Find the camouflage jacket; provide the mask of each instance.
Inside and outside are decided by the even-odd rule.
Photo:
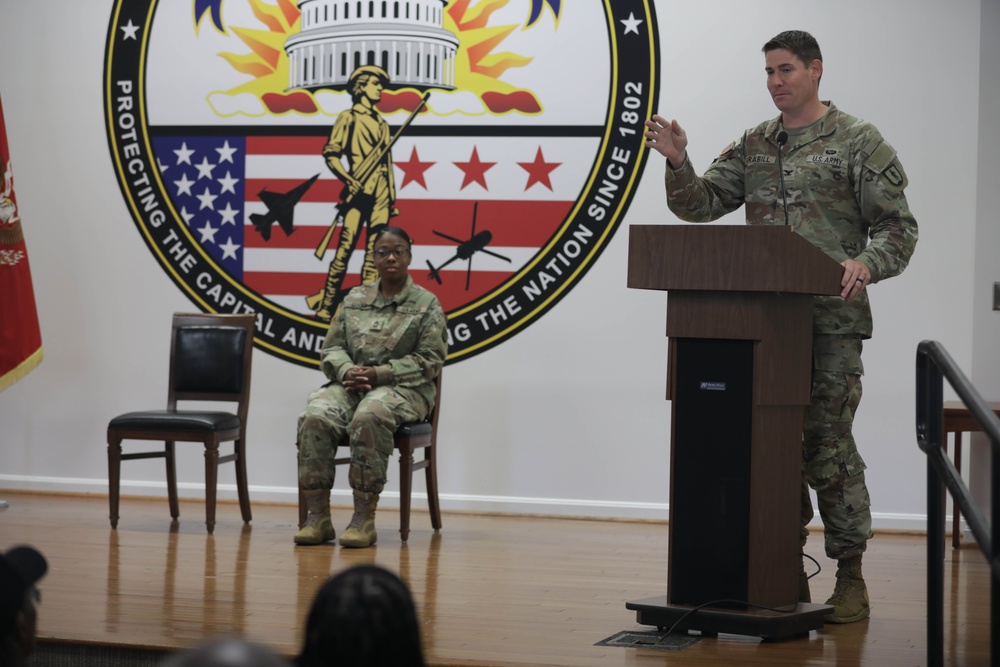
[[[782,157],[789,223],[796,231],[840,263],[847,258],[861,261],[870,269],[873,283],[900,274],[909,262],[918,238],[917,225],[903,193],[908,181],[894,151],[873,125],[840,111],[827,101],[829,109],[821,119],[806,128],[788,130],[782,126],[780,116],[754,127],[726,149],[699,179],[689,161],[674,171],[668,164],[665,178],[669,209],[685,222],[712,221],[745,205],[746,222],[751,225],[785,225],[777,163],[777,136],[783,129],[790,135]],[[872,334],[872,319],[867,289],[849,304],[839,297],[816,297],[814,333],[856,335],[866,339]]]
[[[356,287],[349,292],[331,323],[321,351],[321,368],[329,380],[339,382],[347,371],[354,366],[372,366],[376,370],[378,386],[393,385],[411,388],[420,393],[432,406],[434,402],[434,380],[443,365],[447,351],[447,334],[446,321],[441,305],[434,294],[418,285],[408,275],[406,285],[400,293],[387,299],[379,291],[380,281]]]

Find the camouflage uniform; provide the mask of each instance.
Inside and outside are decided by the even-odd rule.
[[[790,135],[783,155],[788,221],[797,232],[839,262],[849,259],[861,261],[870,269],[872,283],[901,274],[912,254],[918,237],[917,226],[903,193],[908,181],[894,151],[873,125],[839,111],[832,103],[824,102],[829,108],[822,118],[805,128],[784,129],[780,116],[749,130],[718,157],[700,179],[688,160],[677,171],[667,167],[665,180],[669,207],[681,220],[706,223],[745,205],[747,225],[785,225],[777,161],[777,135],[784,130]],[[867,290],[863,290],[850,304],[838,296],[820,296],[815,298],[812,399],[804,421],[802,536],[803,544],[813,513],[805,483],[815,488],[825,529],[827,555],[838,560],[862,553],[871,534],[870,502],[864,479],[865,466],[852,435],[853,418],[861,397],[861,342],[872,335],[872,319]]]
[[[447,351],[447,334],[445,317],[437,297],[408,278],[404,289],[394,297],[386,298],[379,293],[380,282],[356,287],[350,291],[330,326],[321,354],[321,369],[330,381],[310,395],[307,407],[298,419],[299,481],[302,490],[328,490],[333,486],[335,468],[332,464],[338,445],[348,442],[351,448],[350,485],[354,490],[379,494],[385,483],[388,458],[393,448],[393,435],[399,424],[426,418],[435,402],[434,379],[442,367]],[[377,376],[376,385],[369,393],[349,392],[340,383],[347,371],[356,366],[374,366]]]

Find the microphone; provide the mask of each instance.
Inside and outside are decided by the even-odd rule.
[[[788,219],[787,202],[785,190],[783,166],[782,165],[782,149],[788,139],[788,133],[782,130],[776,137],[778,149],[778,159],[779,177],[785,225],[788,225]]]

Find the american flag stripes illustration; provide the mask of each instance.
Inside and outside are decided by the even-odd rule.
[[[389,222],[405,229],[415,241],[410,273],[416,281],[436,293],[447,313],[497,287],[531,261],[569,215],[593,166],[572,157],[596,153],[600,139],[589,136],[402,136],[392,150],[398,214]],[[336,246],[337,233],[322,260],[313,254],[331,223],[335,220],[343,186],[324,163],[321,153],[327,137],[319,131],[309,136],[272,134],[215,136],[175,133],[154,136],[154,149],[163,186],[194,239],[231,276],[276,305],[296,313],[311,314],[303,298],[321,289]],[[268,213],[259,192],[287,193],[319,173],[319,177],[294,207],[294,232],[288,236],[274,223],[269,241],[251,225],[250,215]],[[476,232],[489,231],[492,237],[486,249],[500,257],[476,251],[468,259],[456,257],[458,245],[440,234],[464,241],[472,238],[474,214]],[[345,289],[357,284],[364,256],[364,234],[351,257]],[[428,264],[438,268],[451,260],[440,272],[441,285],[431,279]]]

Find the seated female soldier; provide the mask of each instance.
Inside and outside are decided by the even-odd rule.
[[[401,424],[426,419],[436,399],[434,381],[443,364],[447,350],[446,318],[436,296],[414,283],[408,273],[412,243],[407,233],[398,227],[382,226],[375,231],[374,260],[379,277],[376,282],[351,289],[331,322],[321,353],[321,368],[329,382],[309,396],[307,407],[298,420],[298,457],[299,481],[308,511],[306,522],[293,539],[297,544],[316,545],[335,539],[329,505],[335,467],[333,463],[338,445],[349,444],[351,451],[349,478],[354,498],[354,515],[339,540],[342,547],[366,547],[376,543],[375,509],[386,479],[388,459],[393,449],[393,434]]]

